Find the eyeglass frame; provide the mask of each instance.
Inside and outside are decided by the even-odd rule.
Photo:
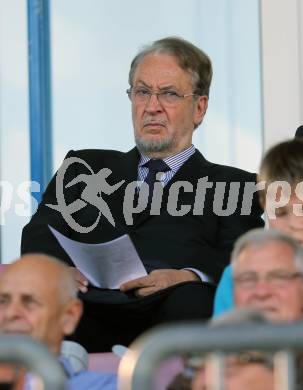
[[[254,288],[262,280],[267,282],[271,287],[275,287],[286,286],[288,283],[297,278],[303,278],[302,272],[296,271],[289,273],[284,273],[284,276],[281,272],[281,270],[273,270],[264,275],[260,276],[255,272],[246,272],[246,275],[251,277],[251,279],[241,280],[241,276],[245,276],[245,272],[242,273],[233,277],[234,284],[237,285],[237,284],[243,288],[248,290]],[[280,276],[279,274],[280,271]]]
[[[168,89],[162,90],[164,91],[156,92],[154,91],[142,86],[142,87],[131,86],[131,87],[126,90],[126,92],[129,98],[132,102],[134,102],[131,97],[131,94],[134,89],[138,88],[142,88],[142,90],[145,90],[148,96],[147,100],[140,103],[138,104],[145,104],[149,103],[150,100],[153,95],[156,95],[157,99],[157,100],[160,104],[164,106],[169,105],[173,106],[174,104],[178,104],[178,103],[181,99],[185,99],[186,97],[195,96],[202,96],[196,93],[184,94],[183,95],[174,90]],[[179,99],[172,103],[166,103],[162,101],[161,100],[161,96],[172,91],[178,98]]]

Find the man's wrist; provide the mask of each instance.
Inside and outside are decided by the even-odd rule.
[[[182,276],[184,279],[184,281],[200,281],[200,279],[198,275],[194,272],[190,270],[186,269],[183,269],[178,272],[182,272]]]

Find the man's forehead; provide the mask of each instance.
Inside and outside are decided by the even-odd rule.
[[[4,292],[17,295],[21,295],[22,294],[40,296],[53,295],[58,287],[58,279],[55,279],[49,275],[49,277],[38,270],[23,269],[23,267],[16,267],[12,266],[12,268],[3,273],[0,278],[0,292],[3,293]]]
[[[14,292],[19,293],[23,292],[29,294],[27,293],[35,292],[35,290],[37,286],[33,277],[26,277],[22,278],[22,276],[16,273],[17,274],[9,273],[11,274],[2,275],[4,276],[0,278],[0,292]]]
[[[59,275],[61,272],[61,264],[55,262],[50,258],[46,256],[32,255],[25,255],[24,257],[7,266],[4,272],[1,274],[0,279],[1,280],[2,275],[5,276],[9,275],[10,278],[23,276],[24,278],[41,279],[47,282],[51,281],[53,279],[58,279]]]
[[[191,82],[192,76],[191,72],[185,70],[181,68],[176,57],[165,53],[159,54],[152,53],[146,56],[142,58],[137,67],[134,74],[134,84],[140,81],[149,82],[157,79],[160,82],[164,84],[166,83],[169,84],[173,79],[177,82],[180,81],[180,75],[187,81]]]
[[[237,259],[235,265],[236,269],[253,269],[257,270],[283,268],[289,269],[291,267],[295,269],[296,265],[294,261],[293,250],[287,243],[280,242],[276,241],[272,241],[265,244],[259,245],[251,245],[243,249]]]
[[[34,285],[29,284],[25,283],[19,284],[17,285],[12,282],[14,281],[7,279],[9,280],[3,280],[3,282],[0,282],[0,297],[6,297],[10,299],[18,299],[22,300],[22,299],[31,297],[41,301],[46,300],[54,294],[47,294],[41,289],[37,290]]]

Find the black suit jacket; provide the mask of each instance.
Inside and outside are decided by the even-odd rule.
[[[137,180],[139,152],[135,148],[126,153],[116,151],[94,150],[70,151],[66,157],[76,157],[85,161],[95,173],[104,168],[109,168],[113,173],[107,178],[107,182],[113,185],[121,180],[125,180],[124,184],[111,195],[102,194],[102,198],[110,207],[115,223],[113,227],[103,215],[94,231],[87,233],[79,233],[71,229],[59,212],[48,208],[46,204],[56,204],[56,176],[52,179],[45,192],[37,211],[23,230],[21,250],[23,254],[30,252],[41,252],[58,257],[69,264],[72,264],[70,259],[60,246],[46,225],[51,225],[65,235],[75,240],[90,243],[106,242],[127,233],[131,238],[143,262],[148,270],[155,268],[170,268],[179,269],[189,267],[195,268],[207,274],[217,283],[223,269],[229,262],[230,253],[235,241],[242,233],[253,228],[263,226],[263,222],[260,217],[262,212],[255,194],[250,215],[241,215],[242,199],[245,182],[255,182],[255,175],[242,170],[208,162],[197,149],[164,188],[162,206],[160,215],[152,216],[146,211],[137,216],[134,225],[130,226],[126,224],[123,212],[123,202],[126,185]],[[225,204],[229,190],[229,183],[234,182],[239,183],[239,194],[235,212],[228,216],[217,216],[213,206],[215,187],[221,182],[226,182]],[[178,205],[190,205],[191,209],[185,216],[171,216],[167,209],[167,203],[170,187],[179,181],[186,181],[192,184],[193,192],[180,191]],[[96,220],[99,210],[90,204],[72,215],[74,219],[83,226],[90,226]],[[196,189],[198,180],[208,176],[208,182],[214,182],[213,187],[206,190],[203,214],[199,211],[197,216],[193,210],[194,203],[201,206],[201,200],[197,199]],[[85,186],[84,182],[64,189],[66,205],[80,198]],[[64,178],[65,185],[81,173],[90,174],[89,169],[80,163],[75,163],[67,169]]]

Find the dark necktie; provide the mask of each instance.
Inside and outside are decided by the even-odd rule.
[[[160,159],[152,159],[143,165],[146,167],[148,167],[149,171],[145,180],[149,187],[148,207],[150,204],[152,199],[154,184],[157,180],[156,179],[156,175],[160,172],[166,172],[170,170],[169,166],[162,160]]]

